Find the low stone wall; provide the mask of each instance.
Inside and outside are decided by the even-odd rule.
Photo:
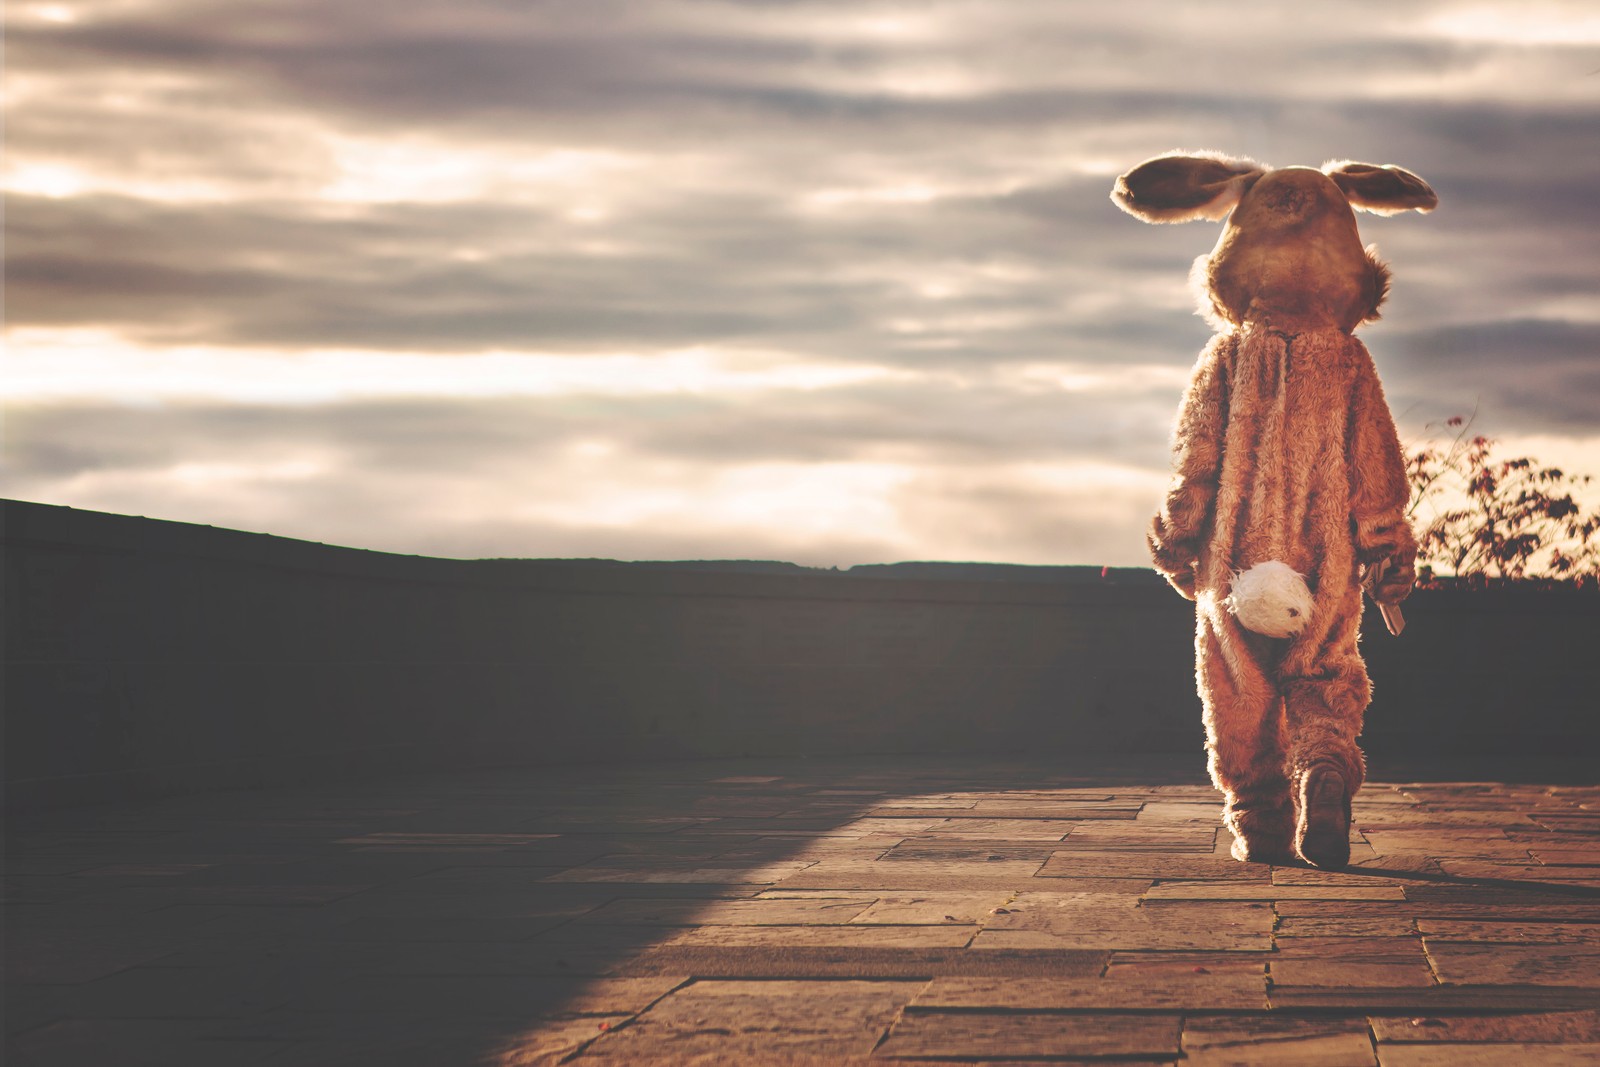
[[[6,797],[28,807],[403,769],[745,755],[1154,751],[1201,751],[1202,735],[1192,677],[1192,608],[1147,571],[912,564],[829,573],[784,565],[685,566],[594,561],[454,560],[398,556],[204,527],[15,502],[4,502]],[[1395,640],[1371,617],[1365,647],[1377,691],[1368,721],[1368,750],[1418,756],[1433,751],[1518,755],[1582,751],[1600,736],[1588,650],[1600,647],[1600,599],[1588,594],[1520,591],[1419,593],[1407,603],[1408,632]]]

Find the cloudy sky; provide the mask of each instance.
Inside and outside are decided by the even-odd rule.
[[[5,496],[407,552],[457,556],[781,559],[822,566],[915,559],[1144,564],[1143,525],[1165,486],[1168,430],[1187,371],[1208,334],[1184,285],[1189,262],[1216,241],[1216,224],[1146,227],[1107,200],[1114,175],[1165,149],[1208,147],[1281,165],[1345,158],[1406,166],[1433,183],[1442,201],[1434,214],[1360,218],[1397,276],[1384,319],[1365,328],[1405,438],[1475,408],[1479,428],[1545,460],[1600,474],[1600,17],[1592,3],[1111,4],[1025,0],[548,0],[62,0],[7,7]]]

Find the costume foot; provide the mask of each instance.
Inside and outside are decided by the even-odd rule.
[[[1317,764],[1305,774],[1301,787],[1299,823],[1297,827],[1296,850],[1306,862],[1321,868],[1338,868],[1346,866],[1349,860],[1350,797],[1346,781],[1338,769],[1328,764]]]
[[[1230,850],[1233,858],[1241,862],[1280,864],[1287,862],[1293,862],[1296,858],[1290,843],[1285,840],[1248,840],[1243,837],[1235,836]]]
[[[1269,863],[1298,862],[1293,847],[1295,820],[1287,781],[1280,781],[1268,798],[1259,792],[1242,806],[1234,806],[1238,801],[1231,801],[1225,809],[1223,823],[1235,838],[1230,850],[1233,857],[1242,862]]]

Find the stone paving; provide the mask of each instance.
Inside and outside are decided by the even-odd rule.
[[[1064,771],[1022,762],[890,760],[719,762],[484,772],[268,792],[233,792],[13,818],[6,856],[6,1063],[22,1065],[669,1064],[860,1064],[928,1061],[1421,1066],[1600,1063],[1600,788],[1556,785],[1370,784],[1357,798],[1352,867],[1344,872],[1235,863],[1196,758]]]

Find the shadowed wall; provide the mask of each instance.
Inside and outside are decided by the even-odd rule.
[[[403,557],[220,529],[5,501],[5,765],[8,802],[33,807],[398,769],[740,755],[1195,751],[1203,741],[1192,677],[1192,607],[1146,571],[912,564],[828,572],[777,564],[683,565]],[[1518,755],[1582,750],[1597,740],[1590,663],[1578,650],[1600,647],[1600,598],[1575,592],[1419,592],[1407,604],[1408,632],[1394,640],[1370,612],[1364,648],[1376,689],[1365,738],[1370,753],[1415,758],[1431,751]]]

